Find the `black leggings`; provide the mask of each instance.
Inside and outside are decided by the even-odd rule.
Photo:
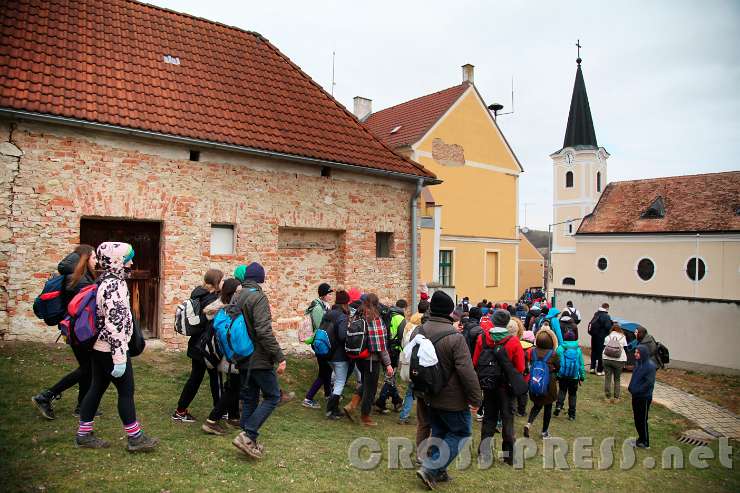
[[[191,359],[192,364],[190,376],[186,382],[180,396],[177,406],[177,410],[182,410],[187,409],[195,397],[203,380],[206,370],[208,373],[213,404],[214,408],[217,404],[221,395],[221,386],[219,376],[219,372],[215,369],[209,369],[203,361]]]
[[[218,421],[228,412],[228,419],[239,419],[239,397],[241,384],[239,374],[233,374],[229,373],[222,393],[218,401],[207,418],[213,421]]]
[[[92,422],[103,395],[112,381],[118,392],[118,412],[123,424],[128,425],[136,421],[136,414],[134,400],[134,376],[131,360],[127,355],[126,370],[120,378],[112,378],[111,373],[114,367],[111,353],[94,350],[91,352],[92,362],[92,385],[81,403],[80,422]]]
[[[91,364],[91,352],[89,348],[80,346],[70,345],[73,353],[78,363],[79,367],[63,377],[53,386],[49,390],[56,395],[60,395],[65,391],[75,385],[79,384],[79,389],[77,402],[79,406],[90,387],[92,379]]]
[[[361,384],[358,388],[357,394],[362,397],[361,406],[361,413],[364,417],[370,415],[373,403],[376,395],[379,377],[380,372],[383,366],[381,361],[374,361],[370,359],[366,359],[357,361],[357,368],[360,370],[362,378]]]
[[[543,433],[548,431],[551,419],[553,403],[544,405],[536,404],[532,406],[528,419],[528,423],[533,423],[542,408],[544,407],[543,421],[542,430]]]

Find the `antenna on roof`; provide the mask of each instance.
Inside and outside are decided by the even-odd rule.
[[[511,84],[511,108],[512,108],[510,112],[502,113],[498,113],[505,107],[498,103],[491,104],[487,108],[494,112],[494,120],[496,120],[498,115],[499,116],[513,114],[515,110],[514,109],[514,78],[512,75]]]
[[[336,85],[335,80],[335,51],[333,51],[332,54],[332,71],[331,90],[331,94],[333,97],[334,86]]]

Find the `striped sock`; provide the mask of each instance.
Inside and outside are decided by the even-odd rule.
[[[87,422],[81,421],[80,420],[77,435],[80,436],[85,436],[91,434],[93,431],[94,421]]]
[[[125,430],[129,438],[137,438],[143,433],[140,425],[138,421],[134,421],[133,423],[124,426],[124,430]]]

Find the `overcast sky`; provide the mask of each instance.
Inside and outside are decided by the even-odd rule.
[[[546,229],[552,218],[552,163],[548,156],[562,146],[576,66],[576,39],[581,39],[584,74],[598,142],[610,152],[608,180],[612,181],[740,169],[740,1],[557,1],[497,2],[454,0],[443,1],[290,1],[252,2],[208,0],[156,0],[151,3],[261,33],[322,86],[331,92],[332,52],[336,52],[334,96],[351,110],[354,95],[372,98],[374,111],[461,83],[461,64],[475,64],[475,83],[487,103],[501,102],[509,112],[512,75],[515,89],[515,114],[499,117],[499,124],[525,169],[520,185],[520,222],[524,226],[524,207],[527,203],[527,226]]]

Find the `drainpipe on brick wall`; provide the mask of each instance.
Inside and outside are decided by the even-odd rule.
[[[410,201],[411,213],[411,270],[412,280],[411,285],[412,289],[411,302],[411,311],[414,312],[418,303],[417,298],[418,285],[417,278],[418,276],[417,271],[418,267],[417,224],[418,220],[417,215],[417,201],[422,191],[423,185],[423,179],[418,179],[416,189]]]

